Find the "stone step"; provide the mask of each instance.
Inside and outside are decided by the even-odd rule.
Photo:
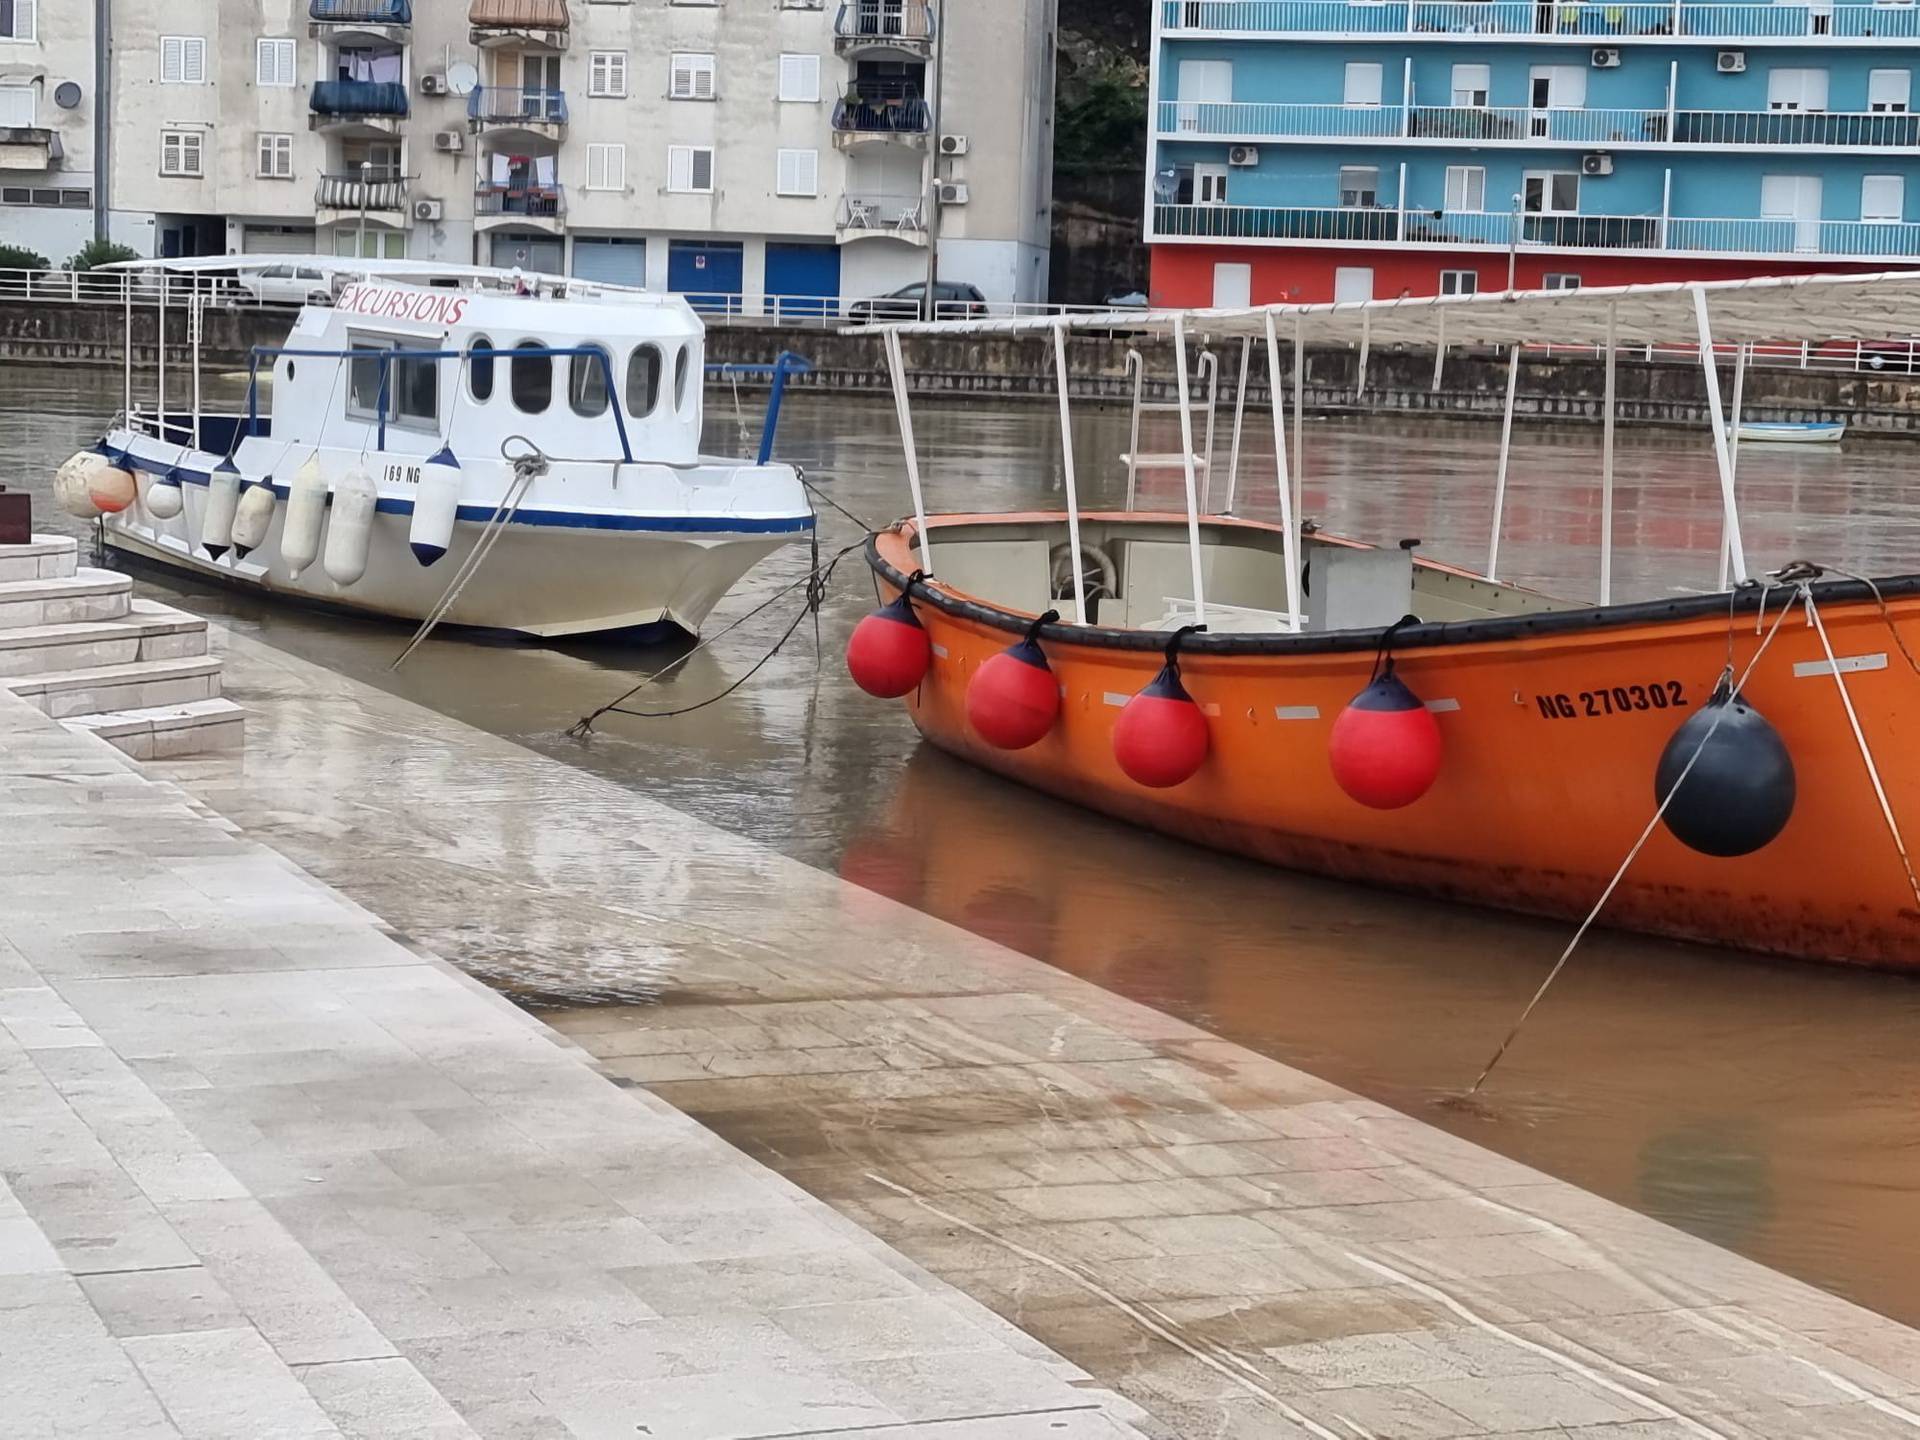
[[[146,761],[235,752],[243,748],[245,710],[230,700],[219,697],[171,705],[149,707],[71,717],[61,722],[72,732],[93,734],[138,761]]]
[[[22,627],[117,620],[130,612],[131,582],[129,576],[83,567],[75,575],[0,582],[0,631]]]
[[[221,660],[211,655],[100,666],[0,680],[0,687],[12,691],[52,718],[62,720],[85,715],[178,705],[219,697]]]
[[[78,564],[78,542],[70,537],[36,534],[28,544],[0,545],[0,583],[41,579],[69,578],[75,574]]]
[[[130,614],[121,620],[21,627],[0,631],[0,680],[150,660],[161,660],[205,656],[209,642],[205,620],[149,601],[134,600]]]

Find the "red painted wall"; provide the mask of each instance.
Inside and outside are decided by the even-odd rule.
[[[1251,301],[1256,304],[1330,302],[1334,297],[1334,272],[1339,267],[1372,267],[1375,299],[1438,294],[1441,270],[1476,269],[1482,293],[1506,288],[1508,257],[1506,251],[1452,252],[1354,248],[1328,249],[1161,244],[1152,247],[1150,297],[1155,306],[1202,307],[1213,304],[1213,270],[1216,263],[1244,263],[1252,265]],[[1547,272],[1576,274],[1589,287],[1665,281],[1716,280],[1803,273],[1845,273],[1878,270],[1887,266],[1796,263],[1768,260],[1685,260],[1624,255],[1555,255],[1520,252],[1515,280],[1519,289],[1539,289]]]

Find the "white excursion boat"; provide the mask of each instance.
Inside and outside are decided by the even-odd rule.
[[[783,355],[756,459],[702,456],[704,329],[682,298],[564,277],[425,263],[312,260],[331,275],[335,303],[306,305],[282,346],[255,348],[244,410],[217,414],[200,404],[203,313],[269,259],[231,259],[142,262],[128,294],[124,408],[97,446],[70,459],[56,478],[56,496],[71,513],[101,516],[108,546],[227,583],[387,616],[508,630],[543,637],[670,626],[693,635],[724,594],[764,555],[813,529],[814,514],[797,471],[769,461],[783,380],[805,362]],[[131,349],[134,292],[187,313],[191,375],[176,377],[171,409],[164,356],[152,402],[136,404]]]

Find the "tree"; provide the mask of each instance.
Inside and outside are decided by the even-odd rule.
[[[140,258],[138,252],[127,246],[95,237],[65,263],[69,271],[88,271],[98,266]]]

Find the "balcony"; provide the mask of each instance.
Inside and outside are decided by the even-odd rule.
[[[1310,141],[1359,139],[1447,145],[1594,148],[1672,148],[1739,149],[1752,146],[1845,150],[1908,150],[1920,148],[1920,115],[1897,113],[1838,113],[1791,111],[1677,111],[1633,109],[1532,109],[1523,107],[1365,106],[1162,101],[1156,118],[1163,139],[1232,142],[1296,139]]]
[[[1409,209],[1156,204],[1152,239],[1216,239],[1311,244],[1469,247],[1483,250],[1532,249],[1600,254],[1628,252],[1671,255],[1908,262],[1920,257],[1920,224],[1900,222],[1706,218],[1442,211]]]
[[[475,216],[480,229],[488,229],[507,224],[520,228],[534,228],[557,232],[561,229],[566,210],[564,187],[557,184],[533,185],[494,185],[482,183],[475,190]]]
[[[0,172],[39,172],[52,170],[64,157],[64,149],[59,135],[50,128],[34,126],[0,126]]]
[[[847,193],[841,199],[836,219],[837,238],[843,243],[870,237],[893,237],[917,244],[925,244],[926,232],[923,194],[879,194],[863,193]]]
[[[931,8],[920,0],[908,0],[904,3],[880,3],[876,0],[852,0],[839,8],[834,27],[836,53],[847,55],[875,51],[896,51],[923,58],[930,53],[936,27]]]
[[[312,86],[310,104],[310,127],[316,130],[356,131],[361,133],[398,134],[399,122],[410,114],[408,91],[404,83],[395,81],[328,80],[317,82]]]
[[[566,49],[570,35],[570,22],[566,0],[471,0],[469,11],[470,39],[474,45],[485,47],[508,43],[540,45],[550,49]]]
[[[1161,21],[1164,33],[1305,38],[1358,37],[1405,34],[1473,40],[1504,37],[1589,43],[1616,40],[1685,42],[1702,40],[1785,43],[1810,40],[1920,39],[1920,5],[1821,0],[1805,4],[1665,3],[1655,0],[1618,4],[1598,0],[1336,0],[1161,0]]]
[[[322,175],[316,184],[315,205],[317,210],[359,213],[364,209],[367,213],[387,214],[406,211],[410,182],[405,176],[378,173],[363,179],[359,173],[348,173]]]
[[[392,41],[402,41],[412,22],[411,0],[309,0],[310,34],[315,37],[341,38],[353,34],[364,34]]]
[[[474,132],[494,131],[556,139],[562,136],[570,117],[565,93],[558,89],[483,86],[475,89],[469,99],[469,121]]]
[[[854,94],[836,103],[832,119],[835,144],[844,150],[869,141],[895,141],[924,146],[931,124],[930,110],[925,101],[916,97],[869,97]]]

